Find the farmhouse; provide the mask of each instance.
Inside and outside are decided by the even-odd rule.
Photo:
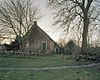
[[[53,52],[59,52],[59,45],[57,45],[57,43],[53,41],[50,37],[51,36],[49,36],[38,26],[36,21],[35,21],[33,26],[32,24],[32,26],[28,32],[27,32],[23,38],[24,39],[23,42],[23,47],[24,51],[26,51],[34,53],[44,53],[49,54]]]

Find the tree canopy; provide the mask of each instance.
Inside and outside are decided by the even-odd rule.
[[[82,35],[82,39],[81,52],[84,53],[85,49],[86,47],[87,49],[87,42],[88,32],[95,27],[98,27],[100,19],[100,10],[99,12],[100,6],[100,1],[98,0],[49,0],[49,7],[50,7],[56,10],[55,16],[55,20],[54,24],[60,24],[60,27],[64,29],[66,31],[72,30],[72,29],[76,30],[74,29],[79,30],[81,28]]]
[[[13,33],[14,34],[18,36],[23,36],[29,29],[31,25],[32,27],[33,22],[38,19],[40,18],[39,9],[35,7],[33,7],[32,2],[31,0],[5,0],[1,2],[0,7],[0,25],[4,27],[2,28],[9,28]]]

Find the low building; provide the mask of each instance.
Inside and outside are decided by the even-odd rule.
[[[42,54],[43,53],[51,54],[49,53],[55,52],[59,52],[59,45],[54,41],[49,37],[51,36],[49,36],[38,26],[36,21],[35,21],[33,26],[32,24],[32,26],[28,32],[27,32],[23,38],[23,50],[26,51],[34,53],[38,54],[37,53],[41,54],[40,53]]]

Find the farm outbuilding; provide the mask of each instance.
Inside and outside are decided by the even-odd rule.
[[[38,26],[36,21],[35,21],[33,26],[32,24],[32,26],[28,32],[27,32],[23,38],[23,47],[24,51],[32,52],[35,53],[33,52],[38,53],[47,53],[48,54],[54,52],[59,52],[59,46],[56,42],[51,39],[49,35],[45,32]]]

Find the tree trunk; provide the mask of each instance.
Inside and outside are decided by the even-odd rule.
[[[22,48],[22,37],[20,35],[16,37],[17,42],[18,40],[19,45],[19,49],[21,52]]]
[[[87,42],[88,32],[89,22],[89,18],[86,16],[88,15],[84,16],[84,24],[83,29],[82,40],[81,53],[83,56],[86,52],[85,53],[87,46]]]

